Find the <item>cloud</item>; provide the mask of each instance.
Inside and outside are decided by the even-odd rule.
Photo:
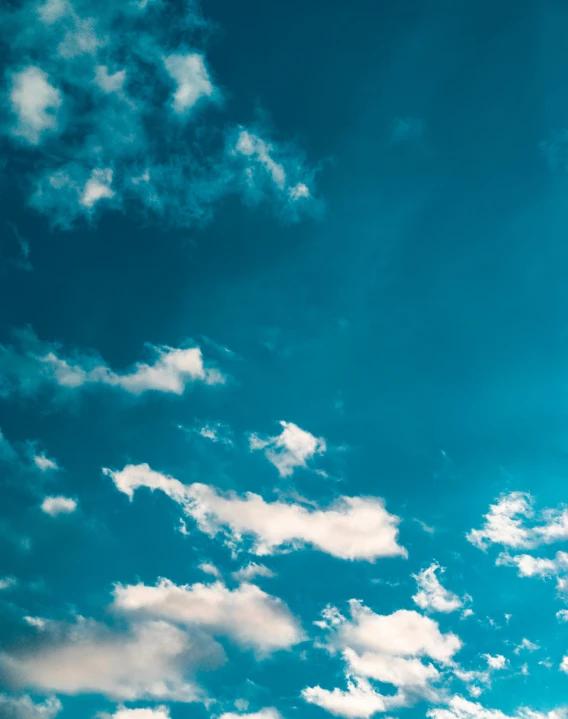
[[[116,585],[114,593],[114,609],[160,619],[206,630],[214,635],[228,636],[240,646],[253,649],[261,655],[266,655],[278,650],[290,648],[302,640],[303,634],[301,627],[281,600],[266,593],[254,585],[246,583],[231,591],[220,581],[208,585],[199,583],[189,586],[178,586],[165,578],[154,587],[142,584],[126,586]]]
[[[414,611],[399,610],[389,615],[378,615],[357,600],[351,600],[349,604],[351,619],[346,619],[335,606],[327,606],[316,625],[327,632],[327,648],[332,653],[340,651],[345,664],[347,691],[340,689],[326,690],[319,686],[306,688],[302,693],[303,698],[341,716],[366,718],[374,713],[388,711],[395,707],[410,706],[419,698],[435,699],[438,695],[433,685],[441,676],[433,661],[445,667],[452,665],[454,655],[461,647],[461,640],[453,633],[441,634],[437,622]],[[378,693],[368,681],[373,680],[396,687],[397,693],[386,695]],[[426,664],[423,659],[432,660]]]
[[[291,476],[297,467],[307,468],[307,461],[315,456],[324,454],[327,448],[325,440],[314,436],[291,422],[279,421],[283,429],[280,435],[263,439],[252,433],[249,438],[249,446],[252,451],[262,450],[267,458],[278,470],[281,477]]]
[[[518,655],[521,651],[526,650],[530,652],[536,651],[540,649],[539,645],[525,638],[523,638],[521,643],[515,648],[514,653]]]
[[[169,709],[165,706],[160,706],[152,708],[131,708],[119,707],[112,715],[106,713],[99,715],[100,719],[170,719]]]
[[[0,462],[12,463],[18,461],[18,454],[15,450],[10,441],[6,438],[1,429],[0,430]]]
[[[528,554],[514,555],[512,556],[506,553],[502,553],[497,557],[496,566],[517,566],[519,577],[551,577],[568,571],[568,552],[558,551],[553,559],[543,558],[539,558]]]
[[[0,694],[0,715],[5,719],[54,719],[61,710],[62,706],[61,702],[55,697],[49,697],[42,703],[35,703],[29,695],[12,696],[4,694]]]
[[[485,551],[491,544],[496,544],[514,549],[529,549],[567,539],[568,535],[568,509],[547,509],[535,514],[533,498],[528,493],[512,492],[510,494],[502,495],[495,504],[490,505],[489,511],[485,516],[485,522],[482,528],[471,530],[465,537],[475,546]]]
[[[562,610],[557,611],[555,617],[556,615],[557,620],[561,622],[568,622],[568,610],[564,609],[560,609]]]
[[[276,576],[274,572],[264,565],[252,562],[251,562],[240,569],[232,574],[233,578],[238,581],[243,581],[247,582],[252,580],[257,577],[272,578]]]
[[[175,113],[184,115],[202,99],[213,95],[215,90],[206,67],[203,55],[196,53],[188,53],[186,54],[173,54],[164,58],[164,64],[167,71],[177,86],[172,99],[172,107]]]
[[[4,384],[0,384],[0,395],[15,392],[32,395],[43,385],[53,385],[70,391],[89,386],[103,386],[120,389],[132,395],[139,395],[151,391],[182,395],[187,386],[195,382],[201,382],[207,385],[223,384],[226,378],[216,367],[206,365],[200,347],[175,348],[164,346],[146,345],[153,361],[135,363],[131,369],[121,372],[114,371],[97,354],[74,351],[65,357],[59,344],[40,341],[29,329],[16,333],[17,345],[0,346],[0,368],[3,374]]]
[[[233,433],[230,427],[225,423],[218,421],[210,421],[203,424],[197,423],[192,427],[186,427],[178,424],[178,428],[185,432],[197,435],[214,443],[219,443],[226,446],[233,446]]]
[[[62,103],[62,97],[60,91],[49,82],[48,76],[40,67],[30,66],[18,72],[13,74],[11,80],[10,101],[12,109],[17,119],[16,124],[12,126],[11,131],[14,136],[22,138],[31,144],[37,145],[45,132],[55,132],[58,128],[57,111]]]
[[[393,702],[393,698],[382,695],[373,688],[367,680],[357,678],[347,680],[347,691],[336,688],[332,690],[327,690],[317,686],[304,689],[301,695],[306,702],[319,706],[335,716],[346,717],[352,719],[367,719],[377,713],[382,713],[390,710],[393,706],[397,706],[397,702]]]
[[[0,577],[0,591],[12,588],[16,586],[18,582],[14,577],[6,576],[4,577]]]
[[[382,501],[374,497],[340,497],[329,507],[321,509],[280,501],[268,502],[258,495],[249,492],[243,498],[233,493],[222,494],[210,486],[198,483],[187,485],[153,470],[146,464],[126,466],[122,471],[103,470],[113,481],[118,489],[132,498],[135,490],[141,487],[162,491],[183,507],[185,514],[195,520],[199,529],[212,537],[223,531],[227,534],[229,543],[237,547],[245,536],[253,538],[252,552],[259,556],[269,555],[279,550],[302,547],[308,545],[338,558],[373,561],[382,557],[406,556],[406,550],[397,543],[399,518],[387,512]]]
[[[427,568],[423,570],[417,575],[413,575],[418,585],[419,591],[412,597],[414,602],[422,609],[435,612],[450,613],[459,609],[463,606],[463,602],[457,595],[443,587],[440,583],[437,576],[438,571],[442,572],[446,570],[434,562]]]
[[[145,699],[187,702],[203,699],[202,691],[185,677],[186,673],[215,648],[208,644],[203,647],[185,632],[163,621],[137,622],[129,632],[111,632],[107,627],[90,620],[79,619],[75,625],[61,625],[53,622],[41,634],[41,643],[27,651],[9,655],[5,653],[0,656],[0,665],[15,685],[32,687],[40,691],[71,695],[90,693],[102,694],[113,699],[131,701]],[[218,651],[212,655],[218,662],[221,655]]]
[[[69,514],[74,512],[77,508],[77,501],[73,499],[62,496],[47,496],[43,501],[41,505],[41,510],[45,513],[53,517],[54,517],[60,514]]]
[[[282,719],[282,717],[278,710],[272,707],[268,707],[260,710],[261,711],[250,713],[241,713],[227,712],[222,714],[218,719]]]
[[[213,80],[206,56],[207,41],[214,28],[200,13],[196,2],[173,8],[164,3],[139,0],[93,5],[85,0],[28,0],[0,10],[0,24],[19,42],[11,44],[5,62],[10,80],[9,103],[15,121],[5,131],[12,140],[28,142],[31,205],[60,227],[69,228],[82,219],[93,223],[104,209],[140,212],[144,218],[181,227],[208,222],[217,203],[229,195],[239,195],[250,205],[269,202],[283,218],[294,220],[321,207],[314,195],[315,172],[307,167],[302,155],[293,145],[269,139],[265,126],[236,126],[219,115],[221,93]],[[34,57],[34,64],[21,68],[21,57]],[[49,138],[50,153],[43,152],[42,145]],[[163,132],[150,131],[158,126]]]
[[[487,709],[480,704],[469,701],[458,695],[449,698],[448,707],[439,707],[428,709],[427,716],[431,719],[565,719],[567,715],[567,711],[562,708],[553,710],[547,713],[536,712],[527,708],[521,708],[511,717],[496,709]]]
[[[59,467],[56,461],[49,458],[44,454],[33,455],[33,461],[36,467],[42,472],[55,471],[59,470]]]

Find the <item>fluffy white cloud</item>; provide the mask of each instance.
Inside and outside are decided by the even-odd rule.
[[[77,624],[70,627],[49,623],[56,634],[47,641],[46,631],[42,632],[43,643],[25,653],[14,655],[0,654],[0,665],[16,685],[33,687],[41,691],[72,695],[87,693],[99,693],[114,699],[132,701],[140,699],[167,700],[186,702],[202,699],[202,692],[185,678],[185,671],[213,652],[210,644],[204,648],[185,632],[163,621],[153,621],[137,624],[127,633],[113,633],[104,626],[88,620],[80,620]],[[219,662],[221,654],[217,653],[215,659]]]
[[[273,578],[276,574],[265,565],[253,562],[249,562],[245,567],[243,567],[232,574],[233,578],[239,581],[250,581],[257,577]]]
[[[182,395],[189,383],[202,382],[208,385],[223,384],[226,379],[218,369],[206,365],[200,347],[176,348],[162,346],[146,345],[154,358],[153,362],[136,362],[132,368],[122,372],[114,371],[99,357],[91,353],[73,352],[68,357],[62,356],[62,350],[58,345],[39,340],[29,330],[16,334],[20,346],[0,346],[0,369],[3,375],[0,385],[0,394],[18,391],[27,394],[35,393],[43,384],[52,384],[71,390],[96,385],[117,388],[134,395],[139,395],[149,391],[154,391]]]
[[[17,585],[17,580],[13,577],[8,576],[4,577],[0,577],[0,591],[3,590],[9,589]]]
[[[116,93],[122,91],[126,78],[126,72],[124,69],[111,74],[109,72],[107,66],[100,65],[96,67],[95,74],[95,82],[102,91],[106,93]]]
[[[501,553],[496,560],[497,566],[517,566],[519,577],[551,577],[568,571],[568,552],[558,551],[553,559],[545,558],[540,558],[527,554],[514,555],[512,556],[506,553]]]
[[[178,586],[163,578],[155,587],[142,584],[126,586],[117,585],[114,592],[114,608],[129,613],[135,612],[143,615],[201,628],[215,635],[227,635],[242,647],[251,647],[261,654],[268,654],[277,650],[289,648],[301,641],[303,637],[302,629],[290,612],[285,603],[251,584],[242,584],[232,591],[219,581],[208,585],[199,583],[189,586]]]
[[[329,508],[321,509],[281,501],[267,502],[257,494],[249,493],[243,498],[233,493],[221,495],[215,488],[198,483],[185,485],[173,478],[154,471],[147,464],[126,466],[122,471],[103,470],[114,482],[118,489],[132,498],[134,491],[142,486],[163,491],[182,506],[186,514],[194,519],[201,531],[213,536],[223,529],[228,534],[230,543],[237,544],[246,536],[254,537],[253,552],[260,556],[271,554],[280,549],[295,548],[308,545],[339,558],[373,561],[381,557],[394,556],[406,556],[406,550],[397,543],[399,518],[387,512],[381,499],[370,497],[340,497]]]
[[[42,472],[55,471],[59,469],[59,467],[55,461],[47,457],[44,453],[33,456],[33,461],[36,467]]]
[[[153,708],[130,708],[120,707],[112,714],[106,714],[99,715],[101,719],[170,719],[169,709],[164,706],[160,706]]]
[[[203,55],[196,53],[174,54],[164,58],[164,64],[167,71],[177,86],[173,96],[172,105],[174,111],[179,114],[183,114],[196,105],[199,100],[205,97],[210,97],[214,94],[215,90],[206,67]]]
[[[316,455],[324,454],[326,450],[326,443],[323,438],[319,438],[289,422],[279,421],[283,429],[280,435],[266,438],[261,438],[255,434],[250,435],[249,442],[251,450],[263,450],[268,460],[278,469],[280,476],[284,477],[292,474],[296,467],[307,467],[307,461]]]
[[[521,651],[526,650],[530,652],[537,651],[540,647],[539,645],[531,641],[526,638],[523,638],[521,643],[515,648],[514,653],[518,655]]]
[[[562,610],[557,611],[555,617],[556,615],[557,620],[561,622],[568,622],[568,610],[564,609],[560,609]]]
[[[23,138],[32,144],[38,144],[43,134],[48,131],[56,131],[58,126],[57,111],[62,103],[61,92],[49,82],[48,75],[39,67],[32,66],[12,75],[12,84],[10,92],[10,100],[13,110],[17,117],[17,123],[12,129],[13,134]]]
[[[399,704],[391,697],[385,696],[376,691],[366,679],[354,678],[347,681],[347,690],[336,688],[332,690],[323,689],[319,686],[305,688],[300,695],[307,702],[321,707],[333,715],[354,719],[367,719],[377,713],[382,713],[388,711]]]
[[[53,719],[61,711],[62,707],[61,702],[55,697],[49,697],[42,703],[35,703],[30,696],[26,695],[12,696],[5,694],[0,694],[0,714],[3,719]]]
[[[568,535],[568,509],[546,509],[537,514],[534,509],[534,501],[530,494],[519,492],[512,492],[499,498],[496,504],[490,505],[489,511],[485,516],[485,522],[481,529],[471,530],[466,536],[469,541],[480,549],[485,549],[493,543],[514,549],[529,549],[567,539]]]
[[[384,712],[399,706],[410,706],[419,698],[436,699],[437,693],[433,685],[441,676],[433,662],[424,663],[423,659],[428,658],[443,665],[451,666],[454,654],[461,648],[461,640],[452,633],[442,634],[436,622],[413,611],[400,610],[388,615],[378,615],[357,600],[350,600],[351,619],[346,619],[336,607],[328,606],[322,614],[323,620],[315,623],[328,632],[327,645],[330,652],[341,651],[346,667],[347,690],[336,688],[332,690],[323,689],[319,686],[306,688],[301,695],[305,700],[323,707],[333,714],[364,719],[377,712]],[[377,692],[369,682],[370,679],[394,686],[398,691],[394,694],[384,695]]]
[[[565,719],[568,714],[566,710],[562,708],[543,713],[524,708],[519,709],[512,717],[496,709],[487,709],[478,703],[472,702],[458,695],[450,698],[447,707],[439,707],[428,709],[427,716],[431,719]]]
[[[438,571],[442,572],[446,571],[434,562],[427,568],[413,576],[417,583],[419,591],[413,597],[413,601],[422,609],[436,612],[449,613],[457,610],[461,608],[463,604],[462,600],[455,594],[442,586],[437,575]]]
[[[76,500],[62,496],[50,496],[43,499],[41,506],[41,510],[45,513],[53,517],[54,517],[60,514],[69,514],[74,512],[77,508],[77,504]]]
[[[494,670],[499,670],[504,669],[507,663],[507,659],[502,655],[494,655],[484,654],[483,656],[486,660],[489,667]]]
[[[112,188],[113,171],[109,168],[102,169],[98,168],[93,170],[90,177],[85,185],[79,201],[85,207],[91,209],[98,202],[102,199],[112,199],[115,194]]]

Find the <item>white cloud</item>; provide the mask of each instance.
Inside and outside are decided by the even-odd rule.
[[[0,694],[0,715],[5,719],[53,719],[61,711],[62,707],[61,702],[55,697],[46,698],[43,703],[35,703],[29,695],[12,696],[5,694]]]
[[[55,461],[47,457],[44,453],[33,456],[33,461],[36,467],[42,472],[55,471],[59,469],[59,467]]]
[[[49,496],[44,499],[41,505],[41,510],[45,513],[53,517],[62,514],[69,514],[74,512],[77,508],[77,504],[76,500],[62,496]]]
[[[29,143],[37,145],[45,132],[58,130],[57,111],[62,104],[61,93],[57,88],[50,84],[48,76],[40,67],[31,66],[19,72],[12,75],[12,86],[10,92],[10,100],[12,108],[18,119],[17,125],[12,128],[12,133],[27,140]]]
[[[104,93],[118,93],[122,91],[126,77],[126,70],[123,69],[110,74],[107,66],[100,65],[95,68],[95,83]]]
[[[98,168],[93,170],[90,177],[85,185],[79,201],[81,205],[91,210],[96,203],[103,199],[112,199],[115,194],[111,187],[113,178],[113,171],[109,168],[100,169]]]
[[[389,615],[378,615],[357,600],[350,600],[351,617],[348,621],[336,608],[328,605],[322,614],[323,620],[315,623],[328,632],[327,647],[332,654],[340,650],[346,665],[347,692],[341,689],[327,690],[318,686],[305,689],[302,694],[305,700],[318,704],[332,713],[347,717],[370,717],[373,713],[387,711],[394,707],[411,705],[420,697],[434,699],[438,696],[433,684],[440,678],[440,673],[432,662],[424,663],[422,659],[427,658],[444,666],[452,666],[454,654],[461,648],[461,640],[452,633],[442,634],[436,622],[413,611],[399,610]],[[377,693],[369,683],[369,679],[392,685],[398,689],[396,694],[384,695]]]
[[[265,565],[251,562],[246,565],[232,574],[233,578],[239,582],[243,581],[247,582],[252,580],[257,577],[271,578],[275,577],[275,573],[267,567]]]
[[[557,620],[561,622],[568,622],[568,610],[564,609],[560,609],[562,610],[557,611],[555,617],[556,615]]]
[[[199,565],[199,569],[203,572],[211,575],[217,578],[221,578],[221,573],[217,567],[213,564],[209,562],[204,562]]]
[[[133,367],[122,372],[113,371],[97,354],[73,351],[67,358],[63,356],[60,345],[41,341],[30,330],[17,333],[19,347],[9,346],[0,346],[0,369],[2,376],[0,383],[0,394],[19,391],[27,395],[36,392],[43,384],[50,383],[69,390],[98,385],[117,388],[134,395],[139,395],[149,391],[154,391],[182,395],[189,384],[199,382],[209,385],[223,384],[227,379],[216,367],[206,366],[200,347],[177,348],[147,344],[147,349],[153,356],[153,362],[136,362]]]
[[[195,434],[214,443],[219,443],[228,446],[233,446],[233,433],[230,427],[225,423],[218,421],[209,421],[204,424],[197,423],[192,427],[186,427],[178,424],[178,428],[188,433]]]
[[[103,470],[114,482],[118,489],[132,498],[135,489],[145,486],[153,490],[160,489],[183,507],[186,514],[194,519],[201,531],[214,536],[223,529],[233,545],[240,543],[245,535],[255,539],[252,551],[259,556],[272,554],[279,549],[296,548],[308,545],[339,558],[373,561],[381,557],[394,556],[406,556],[406,550],[397,543],[399,518],[387,512],[381,499],[370,497],[339,497],[329,508],[319,509],[281,501],[267,502],[258,495],[249,492],[244,499],[233,493],[222,495],[214,488],[200,483],[185,485],[175,479],[154,471],[146,464],[126,466],[122,471]]]
[[[3,577],[0,577],[0,590],[6,590],[12,588],[16,586],[18,582],[14,577],[7,576]]]
[[[427,716],[431,719],[566,719],[568,712],[565,708],[554,709],[546,713],[535,711],[525,707],[518,709],[513,716],[506,715],[498,709],[487,709],[478,703],[472,702],[458,695],[455,695],[449,699],[447,707],[439,707],[428,709]]]
[[[255,160],[264,168],[276,186],[281,190],[285,188],[286,180],[286,173],[282,165],[276,162],[271,156],[272,146],[266,143],[259,137],[243,129],[239,134],[235,148],[235,152]]]
[[[47,24],[52,24],[66,15],[71,9],[68,0],[45,0],[45,2],[37,8],[38,13],[42,21]]]
[[[303,634],[301,627],[281,600],[266,593],[253,584],[242,584],[232,591],[219,581],[207,585],[199,583],[189,586],[178,586],[163,578],[155,587],[142,584],[127,586],[117,585],[114,592],[114,609],[171,621],[204,629],[215,635],[227,635],[240,646],[253,648],[260,654],[267,654],[282,649],[288,649],[302,640]]]
[[[227,712],[222,714],[218,719],[282,719],[281,714],[274,707],[269,707],[259,710],[261,711],[250,713],[241,713]]]
[[[537,514],[534,510],[534,500],[528,493],[518,492],[511,492],[510,494],[501,496],[496,504],[490,505],[489,511],[485,516],[485,522],[482,528],[471,530],[465,537],[478,548],[485,550],[492,544],[497,544],[514,549],[529,549],[567,539],[568,535],[568,509],[546,509]]]
[[[102,694],[114,699],[132,701],[141,699],[166,700],[186,702],[202,699],[201,691],[184,677],[186,669],[203,658],[203,651],[192,637],[162,620],[136,624],[129,633],[112,633],[105,627],[92,621],[80,620],[76,625],[57,627],[62,636],[54,636],[51,643],[44,643],[20,655],[0,655],[0,664],[16,684],[33,687],[40,691],[72,695],[88,693]]]
[[[531,641],[526,638],[523,638],[521,643],[515,648],[514,653],[518,655],[521,651],[526,650],[530,652],[536,651],[541,648],[539,645]]]
[[[293,474],[295,468],[299,467],[306,468],[308,460],[315,456],[324,454],[327,448],[325,440],[314,436],[291,422],[279,421],[283,429],[280,435],[261,439],[257,434],[250,434],[249,443],[251,450],[263,450],[268,460],[278,469],[280,476],[284,477]]]
[[[108,714],[99,715],[101,719],[170,719],[169,710],[165,705],[152,708],[131,708],[119,707],[112,715]]]
[[[489,667],[494,670],[500,670],[505,668],[507,663],[507,659],[502,655],[496,655],[484,654],[483,656],[486,660]]]
[[[442,572],[446,571],[434,562],[427,568],[412,577],[417,581],[419,591],[412,597],[414,602],[422,609],[436,612],[449,613],[457,610],[462,607],[463,602],[457,595],[443,587],[439,581],[437,575],[438,571]]]
[[[319,686],[305,688],[300,695],[307,702],[319,706],[335,716],[345,717],[349,719],[367,719],[377,713],[382,713],[390,710],[393,705],[393,698],[382,695],[373,688],[367,680],[357,678],[347,680],[347,690],[342,690],[338,688],[331,690],[324,689]]]
[[[196,53],[174,54],[164,57],[164,64],[168,73],[177,85],[172,102],[173,110],[178,114],[184,114],[195,105],[201,98],[213,96],[215,90],[206,67],[203,55]]]

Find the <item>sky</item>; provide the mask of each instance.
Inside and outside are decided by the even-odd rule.
[[[272,3],[174,0],[18,0],[0,9],[0,213],[0,715],[12,719],[568,719],[568,282],[568,95],[566,88],[568,5],[554,0],[516,4],[435,0],[276,0]]]

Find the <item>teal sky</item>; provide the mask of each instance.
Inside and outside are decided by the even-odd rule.
[[[568,282],[568,180],[567,5],[549,0],[537,3],[335,0],[242,1],[122,0],[107,4],[82,0],[21,0],[1,9],[0,432],[0,719],[502,719],[568,719]]]

